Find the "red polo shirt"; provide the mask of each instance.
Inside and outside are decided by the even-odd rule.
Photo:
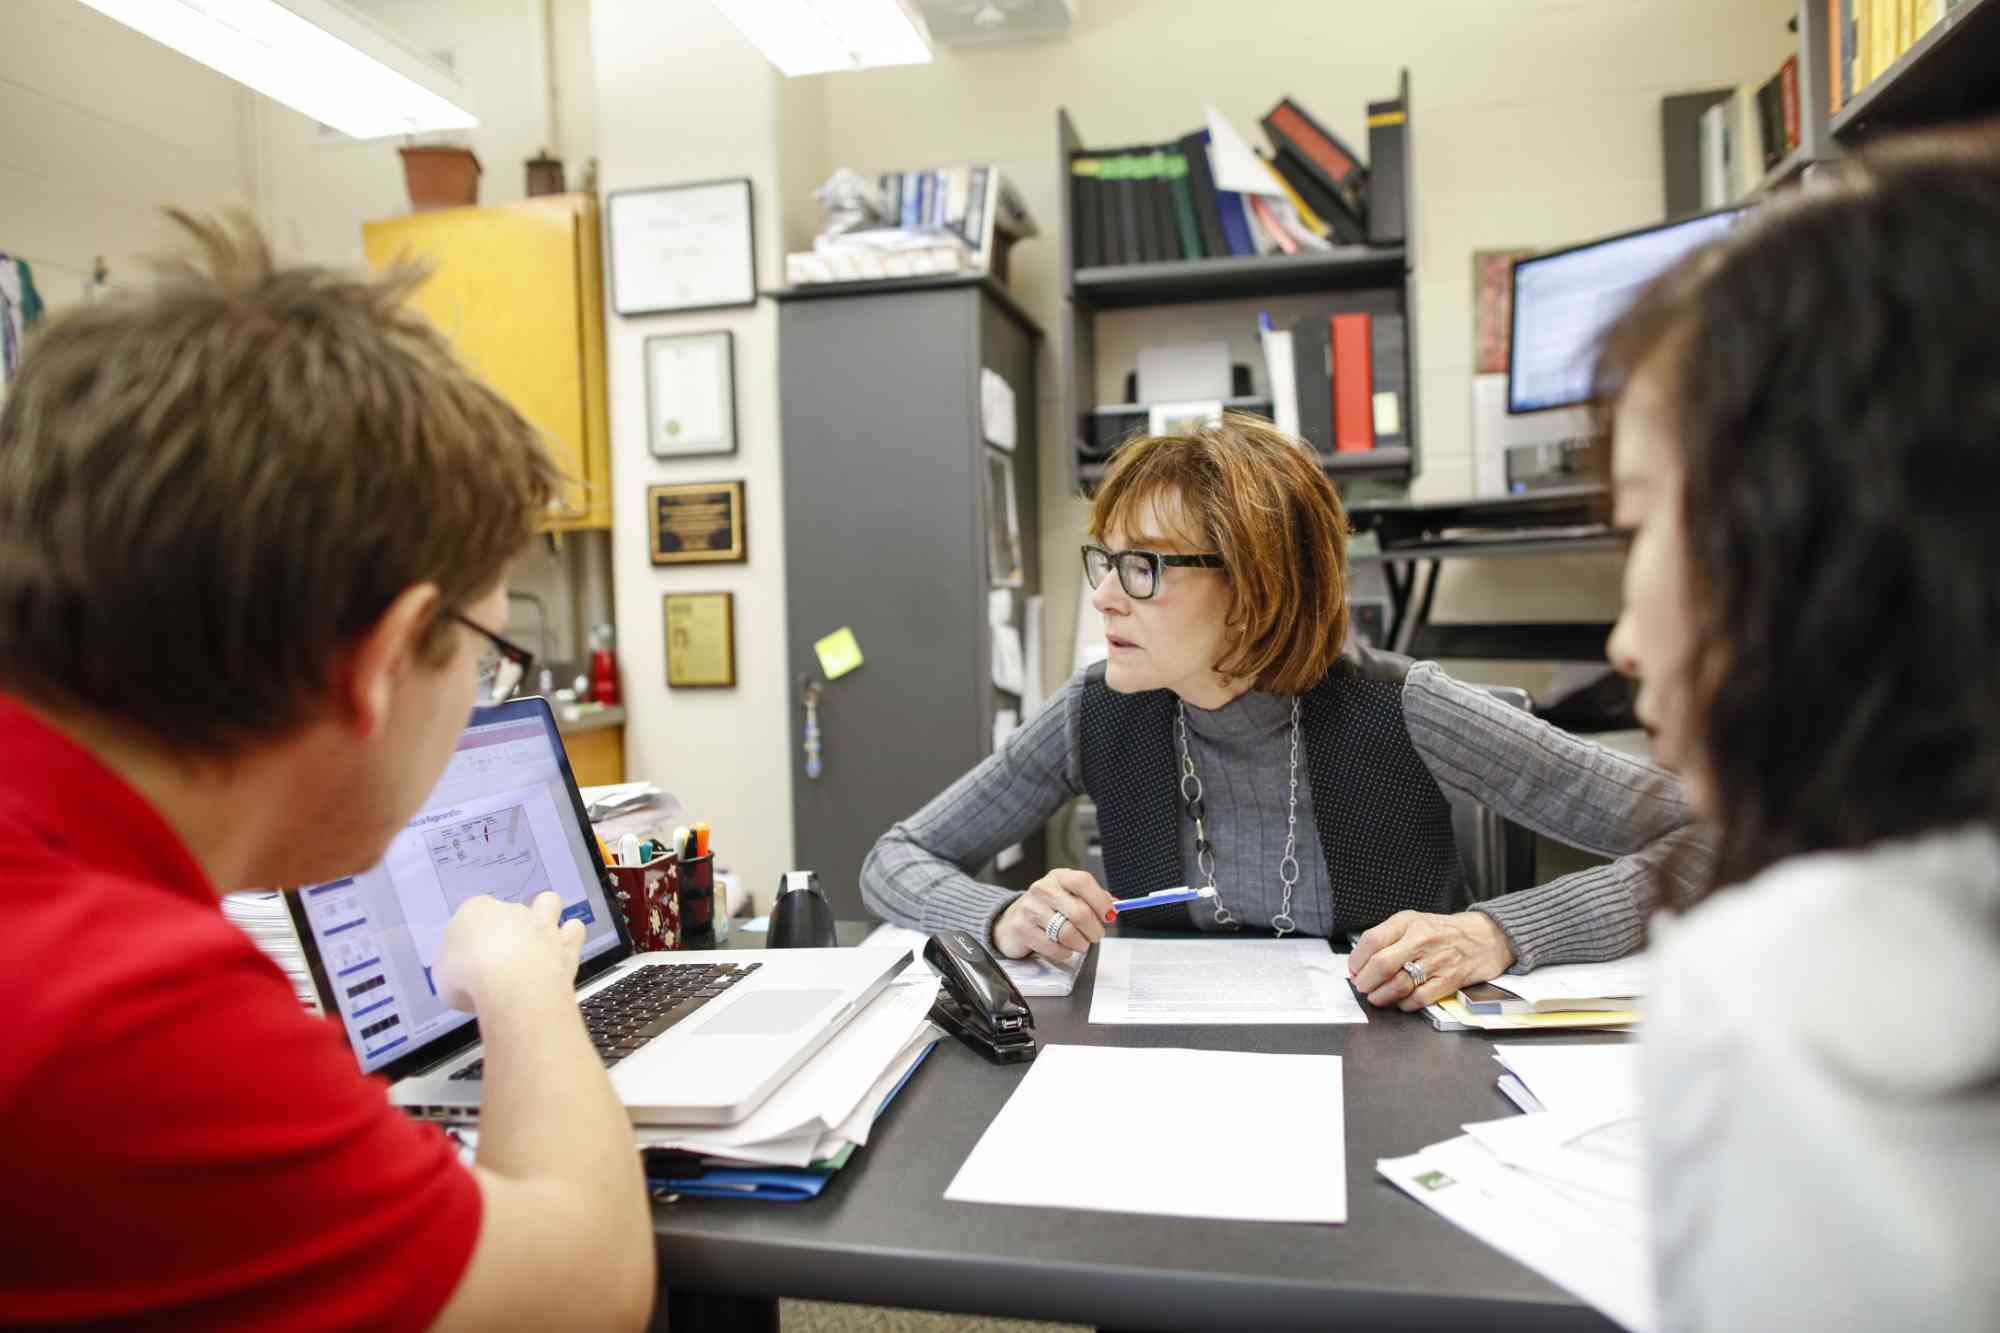
[[[143,799],[90,755],[0,694],[0,1325],[97,1324],[152,1328],[426,1329],[464,1272],[478,1235],[482,1206],[477,1184],[437,1129],[415,1124],[388,1105],[380,1083],[364,1077],[333,1026],[304,1013],[282,973],[222,916],[215,890],[179,838]]]

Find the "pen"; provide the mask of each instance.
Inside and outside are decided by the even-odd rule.
[[[1211,887],[1194,888],[1180,887],[1114,903],[1113,917],[1126,912],[1216,897],[1216,890]]]

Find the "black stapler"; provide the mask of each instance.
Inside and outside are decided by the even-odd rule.
[[[1031,1062],[1038,1050],[1032,1013],[1009,977],[969,932],[951,928],[933,936],[925,946],[924,959],[939,975],[943,983],[930,1014],[931,1019],[990,1061],[1000,1064]]]

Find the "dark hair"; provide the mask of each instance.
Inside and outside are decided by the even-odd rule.
[[[318,702],[338,653],[414,583],[435,582],[447,611],[492,589],[540,521],[558,476],[532,425],[456,360],[444,338],[404,301],[425,274],[405,267],[378,278],[278,264],[248,219],[204,220],[173,212],[195,252],[146,289],[58,316],[34,336],[0,418],[0,687],[56,708],[78,709],[173,745],[216,754],[292,729]],[[427,655],[441,661],[454,631],[442,617],[426,633]]]
[[[1697,748],[1721,818],[1717,882],[1739,882],[1783,858],[2000,818],[2000,122],[1889,141],[1840,167],[1830,188],[1815,185],[1775,203],[1656,281],[1605,335],[1597,364],[1598,400],[1611,408],[1643,362],[1665,369],[1684,463],[1684,518],[1697,643],[1688,681]]]
[[[1302,693],[1319,683],[1340,656],[1348,629],[1345,549],[1348,523],[1338,493],[1302,442],[1256,417],[1228,412],[1219,425],[1203,426],[1185,434],[1141,437],[1121,445],[1094,498],[1089,530],[1093,540],[1135,520],[1143,504],[1170,496],[1196,531],[1156,535],[1187,540],[1222,555],[1233,598],[1226,620],[1229,647],[1213,668],[1224,676],[1251,678],[1262,689],[1285,694]]]

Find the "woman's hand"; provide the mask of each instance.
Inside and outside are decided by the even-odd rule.
[[[1401,911],[1361,935],[1349,958],[1350,977],[1356,989],[1378,1008],[1394,1005],[1407,1012],[1418,1011],[1466,986],[1496,978],[1514,962],[1514,953],[1499,925],[1488,914],[1471,911],[1448,915]],[[1415,960],[1425,979],[1420,986],[1403,966]]]
[[[1038,954],[1064,964],[1104,936],[1104,924],[1114,910],[1115,900],[1088,872],[1071,869],[1055,869],[1035,882],[999,916],[992,929],[994,943],[1005,957],[1017,958]],[[1053,938],[1047,928],[1056,912],[1065,918],[1060,930]]]

